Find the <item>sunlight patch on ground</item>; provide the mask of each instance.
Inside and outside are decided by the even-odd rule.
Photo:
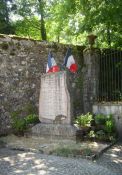
[[[15,173],[20,174],[18,173],[23,173],[23,170],[15,170]]]
[[[118,148],[114,148],[113,151],[120,152],[118,151],[122,151]]]
[[[119,157],[115,154],[110,154],[112,158],[113,157]]]
[[[118,164],[119,162],[119,164],[122,163],[122,160],[118,159],[112,161]]]
[[[8,157],[6,157],[4,158],[2,159],[9,162],[12,160]]]

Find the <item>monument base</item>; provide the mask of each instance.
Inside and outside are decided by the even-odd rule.
[[[32,126],[31,133],[34,137],[35,136],[47,138],[52,139],[69,139],[76,140],[76,136],[77,128],[75,126],[63,124],[64,125],[60,124],[46,124],[40,123],[38,124],[33,127]]]

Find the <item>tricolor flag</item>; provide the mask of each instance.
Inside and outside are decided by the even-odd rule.
[[[67,67],[72,73],[75,73],[76,72],[78,68],[77,64],[76,64],[73,56],[71,52],[71,48],[68,48],[66,55],[64,59],[64,64],[63,65]]]
[[[59,65],[58,67],[52,55],[53,54],[49,52],[48,59],[47,68],[46,69],[46,73],[55,72],[59,72],[60,70]]]

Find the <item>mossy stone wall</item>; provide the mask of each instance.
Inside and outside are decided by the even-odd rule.
[[[11,37],[6,35],[0,35],[0,135],[5,134],[10,131],[11,125],[11,115],[14,111],[18,111],[22,110],[23,111],[22,115],[26,115],[30,111],[27,111],[28,106],[33,106],[37,114],[38,112],[39,91],[40,89],[40,79],[42,74],[45,73],[47,61],[48,51],[52,51],[54,57],[57,63],[60,65],[64,62],[63,61],[68,46],[56,43],[52,43],[42,42],[15,37]],[[83,55],[83,51],[84,47],[80,46],[71,46],[72,48],[74,57],[79,67],[78,73],[75,74],[73,79],[74,95],[74,116],[75,116],[82,111],[82,77]]]

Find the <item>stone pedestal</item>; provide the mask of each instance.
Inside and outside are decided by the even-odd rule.
[[[43,137],[49,139],[67,139],[76,140],[76,133],[78,129],[75,126],[64,124],[65,125],[61,124],[52,124],[40,123],[38,124],[33,127],[32,126],[31,132],[32,136]]]
[[[69,76],[67,72],[65,71],[60,71],[62,72],[51,73],[42,75],[41,80],[41,85],[39,103],[39,118],[42,123],[63,124],[71,124],[72,122],[72,108],[71,91],[71,87],[69,81]]]

